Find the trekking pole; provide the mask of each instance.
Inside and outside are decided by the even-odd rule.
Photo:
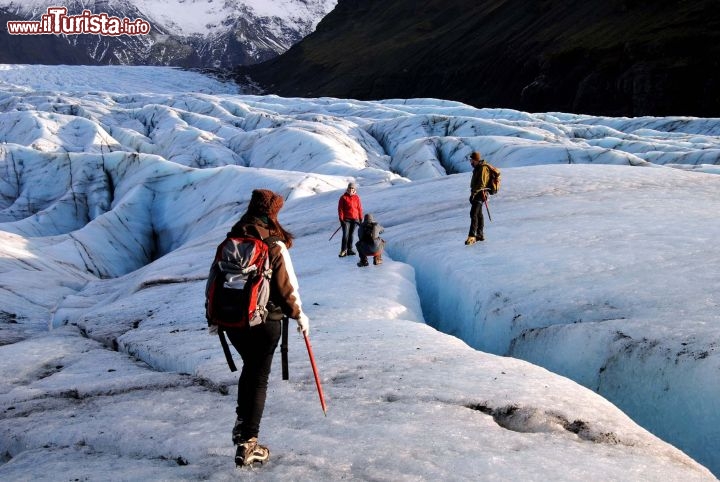
[[[492,222],[492,218],[490,212],[488,202],[488,197],[486,193],[484,202],[488,215],[489,221]],[[487,193],[488,189],[487,188],[483,188],[482,191],[486,191]]]
[[[288,336],[289,320],[287,317],[283,317],[282,321],[281,346],[281,358],[282,376],[282,380],[289,380],[288,357]]]
[[[313,353],[309,339],[306,333],[304,331],[303,334],[309,357],[315,380],[319,397],[320,399],[321,406],[325,416],[327,415],[327,410],[325,402],[321,384],[318,373],[314,358]]]
[[[332,239],[339,230],[341,229],[342,225],[340,225],[331,236],[329,239],[329,241],[332,240]]]

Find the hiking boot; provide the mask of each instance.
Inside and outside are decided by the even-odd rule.
[[[364,267],[369,266],[369,263],[366,257],[362,257],[360,261],[357,264],[358,267]]]
[[[473,236],[468,236],[468,237],[465,242],[465,245],[471,245],[475,243],[476,242],[476,238]]]
[[[485,239],[483,234],[480,234],[477,238],[478,241],[484,241]]]
[[[353,256],[357,254],[356,252],[351,249],[347,251],[347,255],[349,256]]]
[[[348,255],[347,251],[345,250],[341,250],[338,256],[340,257],[344,257]]]
[[[257,437],[253,437],[238,445],[237,448],[235,458],[235,462],[238,467],[251,465],[256,462],[263,464],[269,459],[269,450],[268,448],[257,443]]]
[[[382,264],[383,261],[381,255],[378,255],[374,257],[373,263],[374,265],[378,265]]]

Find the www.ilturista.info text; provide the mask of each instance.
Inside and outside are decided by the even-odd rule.
[[[78,15],[67,15],[67,7],[49,7],[46,14],[42,14],[40,21],[7,21],[7,32],[12,35],[27,35],[60,34],[72,35],[83,34],[94,34],[114,36],[121,35],[147,35],[151,29],[150,23],[143,19],[135,19],[121,18],[110,16],[106,13],[95,14],[88,10],[84,10]]]

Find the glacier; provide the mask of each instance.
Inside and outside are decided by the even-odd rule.
[[[390,99],[381,101],[241,95],[237,88],[188,71],[155,67],[57,67],[0,65],[0,322],[1,381],[0,478],[50,480],[57,478],[219,480],[262,476],[268,479],[453,480],[521,479],[526,480],[714,480],[719,469],[718,258],[712,246],[719,233],[718,120],[684,117],[627,119],[479,108],[440,99]],[[287,199],[280,221],[298,237],[292,253],[328,404],[328,417],[322,417],[302,340],[291,335],[289,383],[272,374],[261,438],[272,448],[271,464],[253,472],[234,469],[230,439],[237,377],[228,370],[216,338],[208,336],[203,315],[204,282],[215,247],[258,187],[273,189]],[[358,269],[352,260],[336,257],[336,202],[349,180],[357,182],[364,206],[386,227],[387,263]],[[468,226],[469,152],[477,150],[504,172],[501,192],[490,200],[492,223],[486,219],[486,241],[471,247],[462,245]]]

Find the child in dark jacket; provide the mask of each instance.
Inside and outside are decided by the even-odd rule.
[[[382,253],[384,249],[385,242],[379,235],[383,233],[384,229],[380,224],[376,222],[372,214],[367,213],[359,228],[359,241],[355,244],[361,260],[356,264],[360,267],[369,266],[368,257],[374,257],[373,264],[378,265],[382,263]]]

